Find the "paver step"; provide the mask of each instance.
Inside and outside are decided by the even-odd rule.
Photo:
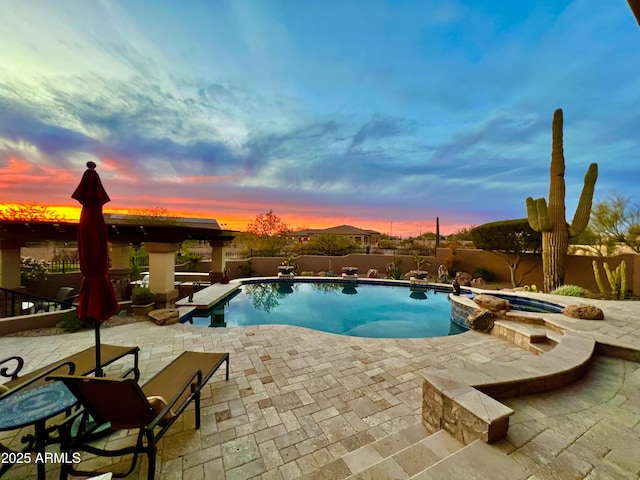
[[[470,444],[414,475],[409,480],[465,480],[469,479],[480,480],[492,480],[500,478],[507,478],[511,480],[524,480],[531,477],[524,467],[497,449],[479,440],[477,440]]]
[[[495,332],[491,332],[492,334],[510,341],[515,344],[536,353],[546,353],[556,346],[562,338],[562,334],[553,331],[541,325],[533,323],[528,323],[515,320],[500,319],[495,322],[498,327]]]
[[[358,472],[365,470],[373,465],[410,446],[431,436],[420,422],[416,422],[395,433],[386,435],[386,436],[346,454],[331,463],[333,465],[326,465],[306,474],[299,478],[299,480],[343,480]]]
[[[547,341],[542,342],[538,342],[530,345],[530,348],[535,351],[539,354],[543,354],[552,350],[557,345],[555,342],[551,342],[547,340]]]
[[[462,444],[446,432],[442,430],[418,440],[394,452],[390,451],[388,455],[370,464],[366,468],[362,468],[365,462],[354,462],[355,457],[348,458],[349,453],[342,458],[354,474],[348,477],[347,480],[402,479],[407,479],[429,466],[434,464],[453,453],[463,448]],[[367,457],[371,460],[375,455]]]

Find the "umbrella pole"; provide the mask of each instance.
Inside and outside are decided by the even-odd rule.
[[[101,352],[100,329],[100,323],[94,319],[95,345],[96,366],[95,375],[97,377],[102,377],[104,376],[101,365]]]

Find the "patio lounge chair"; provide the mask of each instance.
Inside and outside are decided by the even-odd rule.
[[[44,384],[46,376],[56,373],[67,373],[81,375],[87,375],[96,371],[95,347],[91,347],[51,364],[20,376],[19,374],[24,365],[24,360],[18,356],[9,357],[0,361],[0,367],[4,364],[11,365],[15,361],[16,367],[12,370],[7,366],[0,368],[0,377],[10,378],[12,380],[0,385],[0,398],[22,390]],[[138,369],[138,357],[139,347],[118,346],[101,344],[101,363],[104,367],[127,355],[134,354],[134,369]],[[67,370],[63,370],[66,366]]]
[[[139,385],[136,380],[130,378],[110,377],[97,378],[66,375],[57,375],[49,378],[62,381],[77,398],[84,409],[64,422],[60,428],[61,453],[84,451],[100,456],[112,457],[133,454],[131,465],[126,473],[114,474],[115,477],[127,476],[134,470],[139,454],[146,454],[148,458],[148,479],[153,480],[155,476],[157,443],[193,400],[195,404],[195,428],[200,428],[200,391],[222,364],[226,361],[226,379],[229,379],[229,353],[184,352],[143,386]],[[91,418],[99,425],[109,422],[111,430],[139,429],[135,445],[110,450],[91,443],[95,438],[95,427],[91,425]],[[78,470],[75,465],[62,463],[60,479],[66,479],[69,474],[80,475],[95,475],[103,472],[89,472]]]
[[[75,288],[69,287],[60,287],[56,295],[55,301],[49,301],[37,302],[35,309],[36,313],[40,311],[46,312],[53,311],[60,309],[73,308],[73,302],[77,299],[78,295],[71,295]]]

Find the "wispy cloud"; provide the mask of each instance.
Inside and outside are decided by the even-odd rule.
[[[592,160],[601,164],[596,194],[603,196],[612,188],[634,196],[640,124],[639,32],[627,8],[590,0],[508,3],[430,0],[392,5],[384,1],[311,3],[296,6],[270,2],[189,2],[181,5],[163,2],[61,2],[34,5],[18,2],[0,4],[3,28],[0,32],[0,202],[66,203],[88,159],[96,161],[116,208],[162,206],[172,209],[249,217],[270,208],[291,219],[344,218],[368,228],[395,220],[411,227],[432,225],[436,214],[449,226],[524,216],[524,197],[546,195],[553,109],[564,108],[568,204],[577,201],[586,167]]]

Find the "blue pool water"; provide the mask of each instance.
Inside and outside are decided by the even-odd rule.
[[[447,293],[407,286],[388,286],[346,283],[318,283],[274,282],[245,284],[233,295],[206,311],[196,311],[187,321],[195,325],[232,327],[271,324],[291,325],[349,336],[381,338],[420,338],[452,335],[466,331],[450,321],[451,309]]]

